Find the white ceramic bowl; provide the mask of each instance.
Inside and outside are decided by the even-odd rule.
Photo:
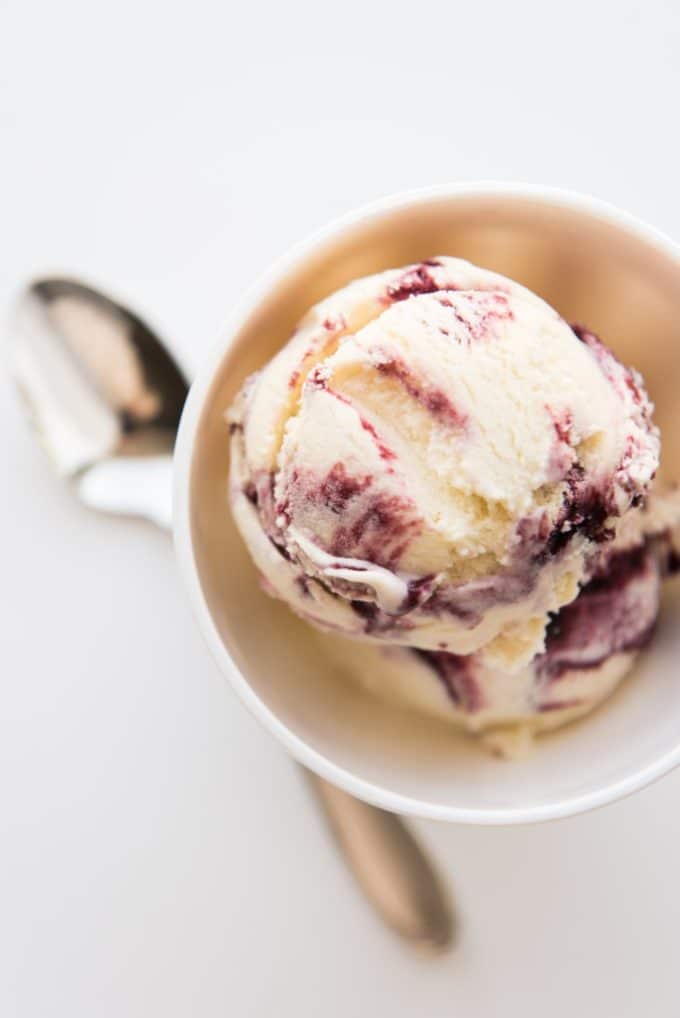
[[[657,638],[632,675],[600,710],[555,734],[541,738],[533,756],[520,762],[503,762],[488,755],[470,739],[433,720],[411,716],[374,700],[327,666],[305,624],[262,592],[246,551],[234,527],[226,501],[229,448],[224,412],[245,376],[266,361],[288,338],[298,318],[313,302],[358,276],[439,254],[460,256],[518,280],[542,295],[570,321],[587,323],[625,360],[642,370],[655,402],[664,438],[664,474],[680,477],[680,248],[665,236],[605,203],[567,192],[507,183],[459,184],[391,197],[342,218],[292,250],[255,286],[232,315],[223,340],[194,383],[184,413],[176,451],[175,528],[177,551],[197,618],[217,662],[245,704],[300,762],[354,794],[393,811],[459,822],[501,824],[539,821],[577,813],[622,797],[666,773],[680,761],[680,590],[672,584],[668,587]]]

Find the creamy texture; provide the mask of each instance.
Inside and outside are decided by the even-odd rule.
[[[678,569],[680,542],[680,492],[673,490],[653,495],[645,508],[634,513],[599,560],[598,570],[576,599],[551,618],[547,629],[546,648],[524,667],[514,672],[492,667],[481,653],[466,656],[396,647],[367,647],[340,637],[316,637],[323,641],[323,653],[336,671],[361,684],[379,699],[483,733],[486,743],[501,754],[516,756],[526,750],[534,733],[553,729],[590,711],[610,695],[635,662],[637,654],[651,640],[658,613],[662,577]]]
[[[478,666],[519,678],[544,650],[548,622],[595,573],[609,543],[643,499],[658,464],[659,440],[651,421],[651,407],[637,375],[620,364],[590,332],[569,326],[547,303],[514,282],[460,260],[443,257],[358,280],[313,307],[281,352],[245,385],[230,413],[232,437],[231,498],[235,519],[268,589],[314,625],[366,640],[475,657]]]

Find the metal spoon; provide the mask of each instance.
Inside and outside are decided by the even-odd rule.
[[[184,376],[163,344],[137,316],[102,294],[72,279],[51,278],[36,281],[19,296],[11,331],[12,369],[37,432],[57,473],[71,484],[77,496],[89,507],[118,514],[142,516],[166,529],[171,526],[172,449],[188,387]],[[385,921],[404,938],[428,948],[442,949],[450,943],[454,926],[446,895],[424,851],[400,818],[356,799],[310,772],[306,772],[341,852],[365,894]]]

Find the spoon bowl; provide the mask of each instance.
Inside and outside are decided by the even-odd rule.
[[[11,356],[14,375],[40,439],[57,473],[72,482],[79,497],[91,508],[128,515],[140,515],[166,527],[171,524],[172,453],[188,384],[178,364],[149,327],[135,314],[102,293],[74,279],[56,277],[36,280],[25,290],[15,305],[11,331]]]

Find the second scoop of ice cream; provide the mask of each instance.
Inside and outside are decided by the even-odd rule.
[[[466,655],[480,651],[507,669],[523,667],[542,648],[548,615],[572,600],[595,566],[600,546],[613,536],[623,515],[644,497],[658,464],[659,442],[647,398],[637,375],[623,366],[592,334],[570,327],[551,307],[518,284],[459,260],[444,257],[356,281],[313,308],[282,352],[246,385],[232,413],[233,446],[232,497],[237,522],[268,585],[310,622],[351,635]]]

